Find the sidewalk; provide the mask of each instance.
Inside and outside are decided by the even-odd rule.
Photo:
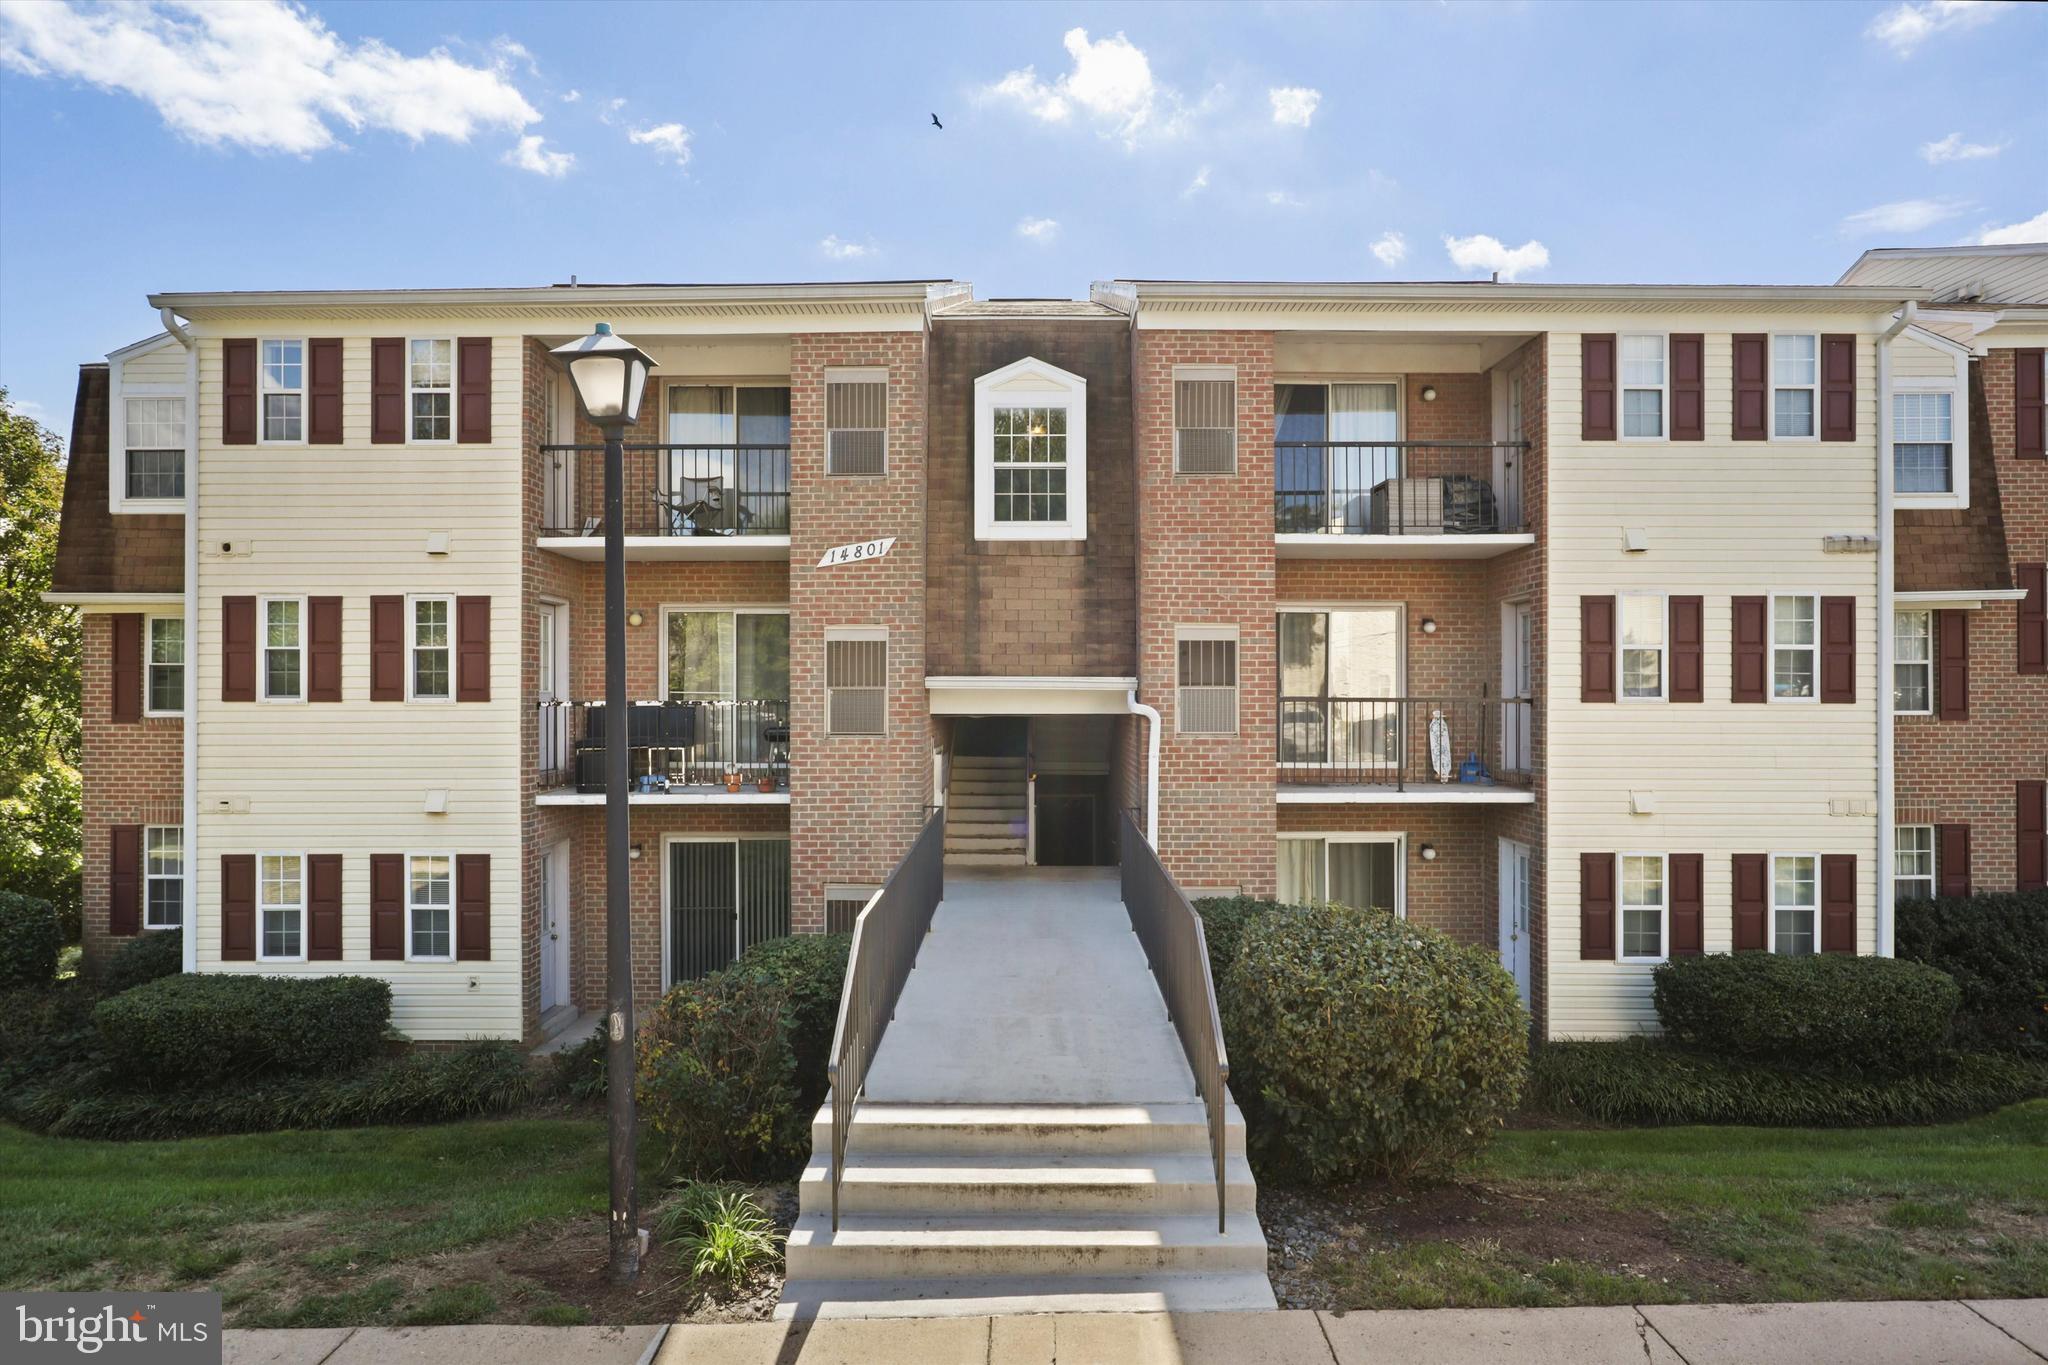
[[[897,1365],[1343,1365],[1800,1365],[1838,1361],[1866,1365],[2036,1365],[2048,1360],[2048,1300],[1899,1302],[1540,1309],[1090,1315],[864,1320],[629,1328],[545,1328],[501,1326],[227,1331],[226,1365],[507,1365],[534,1360],[556,1365]]]

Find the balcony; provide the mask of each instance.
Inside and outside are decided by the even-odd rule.
[[[1522,442],[1356,442],[1275,441],[1275,526],[1277,554],[1286,558],[1489,558],[1535,542],[1522,516],[1521,468],[1528,446]]]
[[[635,702],[628,705],[629,800],[636,804],[787,804],[790,742],[789,703],[782,699],[740,700],[711,699]],[[603,804],[609,709],[601,702],[545,701],[538,703],[537,803],[545,805]]]
[[[625,444],[623,524],[629,558],[644,560],[786,560],[789,553],[789,445]],[[571,558],[601,561],[603,550],[604,466],[602,445],[544,445],[539,448],[544,484],[540,546]]]
[[[1279,697],[1276,724],[1278,801],[1311,803],[1389,803],[1408,802],[1531,803],[1532,703],[1494,698],[1348,698]]]

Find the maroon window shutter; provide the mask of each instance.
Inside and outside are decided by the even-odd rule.
[[[2014,350],[2015,376],[2015,451],[2018,458],[2040,459],[2048,458],[2048,391],[2048,378],[2044,378],[2044,357],[2048,352],[2041,348]]]
[[[456,957],[458,961],[488,961],[491,955],[490,858],[488,854],[458,854],[456,858],[456,922],[455,927]]]
[[[1613,596],[1581,597],[1581,701],[1588,703],[1615,702],[1616,600]]]
[[[256,861],[253,854],[230,855],[221,858],[221,956],[224,961],[252,961],[256,955]]]
[[[1671,416],[1670,440],[1700,441],[1704,439],[1704,339],[1702,334],[1672,334],[1669,339],[1670,348]]]
[[[1582,440],[1615,440],[1617,435],[1616,340],[1615,334],[1588,334],[1582,336]]]
[[[1735,951],[1761,951],[1767,947],[1768,892],[1768,857],[1763,854],[1734,854],[1731,860],[1732,879],[1731,896],[1732,924],[1732,946]]]
[[[1820,700],[1825,703],[1853,703],[1856,699],[1856,610],[1854,597],[1829,597],[1821,598],[1820,641]]]
[[[142,719],[143,683],[143,616],[139,613],[120,613],[111,617],[111,720],[115,723],[136,723]]]
[[[491,440],[491,338],[466,337],[457,339],[457,441],[487,443]]]
[[[370,858],[370,918],[371,938],[370,955],[373,960],[403,960],[405,953],[405,880],[404,857],[399,854],[372,854]]]
[[[306,430],[308,444],[341,444],[343,440],[343,341],[338,338],[314,338],[307,341],[305,378],[307,411]]]
[[[1704,598],[1697,596],[1676,596],[1669,599],[1670,673],[1670,700],[1675,703],[1698,703],[1704,701]]]
[[[1736,597],[1731,602],[1732,671],[1731,676],[1731,700],[1736,703],[1763,703],[1768,697],[1768,620],[1767,599],[1763,597]]]
[[[2048,783],[2040,780],[2023,780],[2016,783],[2015,821],[2017,889],[2022,891],[2048,889]]]
[[[342,899],[343,859],[341,854],[309,854],[306,859],[307,893],[307,955],[309,960],[340,960],[342,956]]]
[[[1855,336],[1850,334],[1823,334],[1820,340],[1821,380],[1820,390],[1821,412],[1820,428],[1822,441],[1842,442],[1856,440],[1856,379],[1857,345]]]
[[[138,825],[117,825],[110,828],[108,933],[117,936],[132,936],[138,932],[141,924],[142,890],[142,827]]]
[[[457,597],[456,606],[457,653],[457,700],[461,702],[488,702],[490,698],[490,597]]]
[[[1966,824],[1945,824],[1937,827],[1937,895],[1951,898],[1966,898],[1972,894],[1970,865],[1971,859],[1970,827]]]
[[[308,657],[307,700],[313,703],[342,701],[342,663],[341,659],[342,601],[341,597],[308,597],[308,619],[307,645]]]
[[[2018,672],[2025,674],[2048,674],[2048,565],[2038,564],[2015,565],[2016,584],[2026,592],[2018,613]]]
[[[222,597],[222,702],[254,701],[256,694],[256,599],[252,596]]]
[[[257,443],[257,341],[252,338],[234,338],[222,340],[222,443],[229,445],[252,445]]]
[[[1956,610],[1934,612],[1935,626],[1937,715],[1943,721],[1967,721],[1969,717],[1968,612]]]
[[[1854,954],[1857,950],[1857,857],[1852,854],[1826,854],[1821,857],[1820,878],[1820,946],[1822,952]]]
[[[1736,440],[1766,440],[1768,436],[1768,337],[1764,334],[1736,334],[1732,339],[1733,408],[1732,437]]]
[[[402,702],[405,698],[405,599],[401,596],[373,596],[370,601],[371,623],[371,674],[370,699],[374,702]]]
[[[1611,853],[1581,853],[1580,958],[1584,960],[1613,960],[1615,956],[1616,890],[1615,881],[1615,856]]]
[[[401,338],[372,338],[371,343],[371,442],[379,444],[403,444],[406,438],[406,382],[405,341]]]
[[[1704,854],[1672,854],[1668,857],[1670,890],[1669,911],[1670,931],[1669,956],[1700,956],[1704,950]]]

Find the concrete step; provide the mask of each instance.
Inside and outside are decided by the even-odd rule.
[[[956,854],[948,851],[945,860],[948,864],[967,867],[1021,867],[1027,865],[1024,853],[1020,851],[1013,853],[994,853],[980,852]]]
[[[948,805],[948,820],[967,820],[971,822],[1008,822],[1020,824],[1026,820],[1026,810],[1021,802],[1002,804],[992,802],[988,804],[957,803]]]
[[[789,1283],[774,1315],[776,1319],[928,1317],[1035,1313],[1269,1311],[1278,1307],[1264,1270],[1243,1274],[1149,1275],[1141,1277],[1058,1276],[993,1278],[962,1277],[894,1283],[870,1280],[813,1280]]]
[[[850,1157],[840,1192],[841,1212],[885,1212],[907,1210],[940,1215],[1047,1213],[1098,1214],[1215,1214],[1218,1196],[1214,1167],[1207,1152],[1067,1154],[1021,1152],[966,1155],[860,1153]],[[800,1204],[804,1211],[831,1211],[830,1158],[815,1152],[799,1183]],[[1257,1193],[1250,1168],[1241,1156],[1226,1159],[1225,1208],[1252,1217]]]
[[[1021,770],[1025,768],[1027,761],[1024,755],[993,756],[955,755],[951,761],[954,771],[983,770]]]
[[[787,1276],[792,1281],[827,1278],[848,1280],[969,1276],[1102,1275],[1110,1276],[1221,1272],[1262,1273],[1267,1265],[1267,1246],[1254,1216],[1238,1217],[1219,1235],[1214,1214],[1137,1216],[1048,1214],[949,1216],[842,1212],[838,1232],[831,1231],[829,1212],[807,1212],[798,1217],[786,1244]]]
[[[985,781],[956,778],[948,787],[949,800],[977,796],[998,796],[1020,801],[1025,795],[1025,783],[1021,780],[993,780]]]
[[[948,854],[965,853],[1016,853],[1021,856],[1025,848],[1025,841],[1022,836],[1003,835],[991,837],[976,837],[960,835],[948,831],[945,838],[945,850]]]
[[[1207,1153],[1209,1141],[1206,1107],[1197,1101],[1120,1105],[940,1105],[863,1102],[856,1107],[848,1138],[849,1167],[867,1153],[979,1156],[1022,1152],[1093,1153]],[[1225,1107],[1226,1151],[1241,1158],[1244,1152],[1244,1124],[1235,1103]],[[830,1152],[832,1117],[829,1099],[813,1119],[813,1151]]]
[[[961,818],[949,820],[945,828],[946,838],[950,840],[956,837],[975,838],[1012,838],[1021,840],[1024,834],[1022,821],[996,820],[985,821],[968,818],[963,811]]]

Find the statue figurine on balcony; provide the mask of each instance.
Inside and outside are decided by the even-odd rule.
[[[1428,738],[1430,763],[1433,774],[1439,783],[1446,784],[1450,781],[1452,764],[1448,721],[1441,709],[1432,709],[1428,726]]]

